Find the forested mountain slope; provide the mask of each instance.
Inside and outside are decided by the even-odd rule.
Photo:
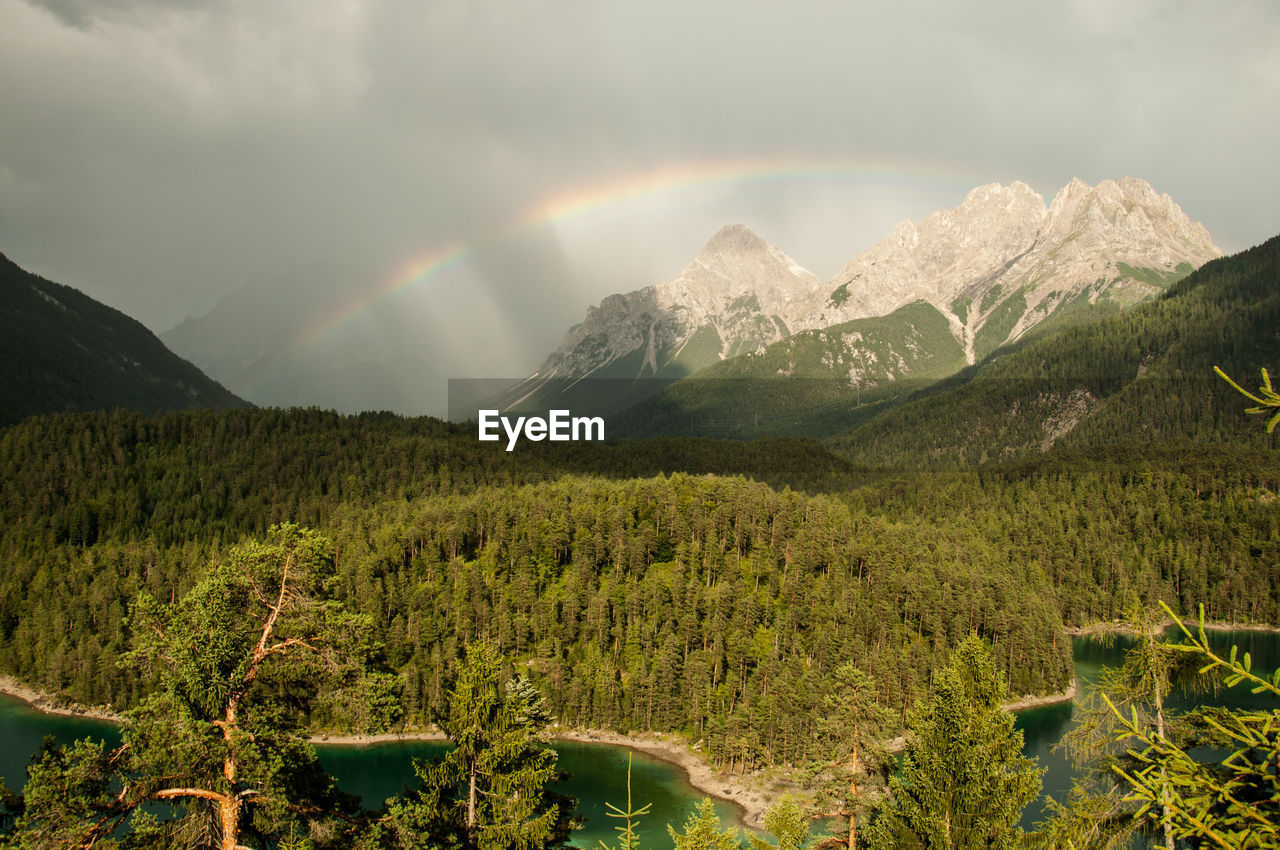
[[[27,416],[47,412],[125,407],[147,412],[198,407],[220,409],[247,405],[186,361],[173,354],[144,325],[70,287],[51,282],[23,270],[0,253],[0,417],[0,425],[16,422]]]
[[[823,329],[802,331],[759,350],[713,364],[661,392],[609,418],[612,434],[641,437],[659,434],[677,434],[750,438],[763,434],[791,434],[819,438],[831,435],[928,383],[955,373],[965,365],[964,348],[951,334],[947,319],[934,306],[919,300],[882,317],[858,319]]]
[[[1097,322],[1036,335],[923,392],[920,398],[886,411],[828,442],[836,451],[861,464],[938,467],[996,462],[1042,453],[1056,445],[1084,447],[1139,441],[1186,439],[1202,442],[1231,441],[1249,445],[1274,445],[1256,424],[1240,416],[1242,398],[1212,373],[1218,365],[1246,386],[1256,385],[1259,369],[1280,366],[1280,240],[1280,236],[1245,252],[1210,262],[1156,300]]]

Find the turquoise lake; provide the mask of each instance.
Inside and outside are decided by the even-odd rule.
[[[557,741],[560,767],[573,775],[560,789],[578,798],[587,827],[575,836],[575,845],[594,848],[598,839],[613,840],[612,819],[605,817],[605,804],[625,805],[628,755],[631,759],[632,795],[636,805],[651,804],[651,815],[640,823],[645,846],[671,847],[664,824],[680,825],[703,795],[689,785],[683,771],[668,762],[618,746]],[[360,795],[366,805],[375,808],[413,780],[412,758],[430,758],[446,745],[436,742],[413,741],[362,746],[317,746],[322,763],[344,789]],[[0,774],[12,789],[19,790],[25,778],[25,765],[47,734],[64,743],[91,735],[115,744],[119,737],[112,723],[40,713],[15,698],[0,695]],[[1074,704],[1065,703],[1019,712],[1018,727],[1024,731],[1026,753],[1038,759],[1047,770],[1041,799],[1027,808],[1022,823],[1029,828],[1043,818],[1045,793],[1062,800],[1076,773],[1064,754],[1053,749],[1073,725]],[[1117,665],[1130,643],[1122,637],[1106,642],[1095,639],[1075,639],[1074,652],[1077,675],[1084,691],[1091,687],[1102,667]],[[1280,658],[1280,633],[1249,631],[1216,631],[1210,634],[1215,647],[1229,648],[1233,643],[1252,654],[1255,670],[1271,670]],[[1211,697],[1216,702],[1232,705],[1264,705],[1266,698],[1250,695],[1243,687]],[[716,803],[722,822],[740,824],[740,810],[726,802]],[[1184,707],[1191,703],[1191,697],[1174,695],[1172,703]]]

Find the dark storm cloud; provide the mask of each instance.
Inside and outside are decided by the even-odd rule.
[[[451,244],[479,245],[467,285],[486,288],[485,303],[509,312],[508,362],[531,367],[592,299],[676,273],[718,226],[743,221],[823,276],[882,237],[898,218],[957,203],[971,184],[1022,179],[1049,195],[1072,178],[1144,177],[1208,226],[1222,248],[1237,249],[1280,231],[1274,204],[1280,177],[1272,162],[1280,131],[1280,7],[1273,3],[917,3],[573,2],[163,2],[157,0],[0,0],[0,242],[0,250],[44,275],[76,286],[161,330],[247,286],[322,301],[377,287],[409,259]],[[865,163],[881,182],[788,180],[652,199],[642,214],[604,207],[589,220],[522,231],[522,217],[544,199],[677,162],[715,162],[747,157]]]
[[[67,25],[79,28],[88,28],[96,21],[123,16],[152,14],[166,10],[179,11],[190,11],[217,5],[206,0],[33,0],[32,4],[46,9]]]

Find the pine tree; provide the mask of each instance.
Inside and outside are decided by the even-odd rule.
[[[682,831],[678,833],[669,823],[667,827],[668,832],[674,844],[674,850],[739,850],[740,846],[736,829],[722,830],[712,800],[708,797],[703,797],[685,823]]]
[[[881,779],[877,775],[887,759],[882,743],[892,722],[891,712],[877,703],[875,682],[870,676],[852,664],[843,664],[831,675],[831,689],[823,699],[822,712],[817,722],[820,742],[825,753],[837,756],[833,766],[839,768],[833,781],[836,786],[835,793],[844,803],[838,813],[849,818],[848,832],[842,843],[851,850],[857,846],[857,823],[866,788],[859,790],[858,777]]]
[[[17,823],[18,842],[24,847],[103,846],[123,827],[128,834],[123,846],[163,846],[180,839],[185,846],[239,849],[242,835],[273,842],[302,815],[310,822],[322,822],[335,843],[343,844],[332,819],[354,805],[337,793],[287,709],[307,704],[327,686],[363,687],[373,648],[368,619],[347,613],[328,596],[333,563],[329,541],[312,531],[288,524],[272,527],[266,543],[250,542],[235,549],[183,598],[167,605],[143,593],[134,611],[133,649],[124,660],[156,677],[158,689],[127,715],[120,747],[112,751],[86,739],[64,749],[46,746],[29,772],[24,814]],[[187,816],[162,823],[138,809],[151,800],[186,806]]]
[[[1128,717],[1115,708],[1120,724],[1119,737],[1137,758],[1135,766],[1114,768],[1127,787],[1126,801],[1138,805],[1138,815],[1156,812],[1162,826],[1190,847],[1215,847],[1245,850],[1280,846],[1280,707],[1265,709],[1200,708],[1189,713],[1183,720],[1197,728],[1192,743],[1179,743],[1161,734],[1132,711]],[[1186,654],[1202,665],[1202,671],[1218,674],[1228,688],[1244,683],[1256,694],[1267,694],[1280,706],[1280,670],[1262,676],[1252,671],[1250,655],[1239,656],[1235,647],[1225,657],[1212,648],[1205,633],[1203,607],[1197,634],[1192,633],[1165,605],[1165,611],[1178,623],[1187,640],[1185,644],[1165,644],[1169,649]],[[1193,757],[1191,751],[1200,746],[1227,753],[1226,757]]]
[[[909,713],[906,746],[898,773],[890,780],[887,799],[873,815],[867,838],[872,848],[917,848],[959,850],[966,848],[1011,848],[1019,846],[1023,834],[1017,823],[1024,807],[1036,797],[1040,787],[1040,771],[1033,760],[1022,755],[1023,735],[1015,729],[1013,715],[1001,707],[1007,695],[1006,683],[996,670],[984,642],[972,634],[958,645],[948,665],[937,673],[932,694]]]
[[[459,674],[447,694],[447,704],[437,723],[453,745],[449,752],[434,763],[415,759],[415,771],[422,786],[410,796],[393,801],[386,819],[375,826],[366,846],[405,848],[463,848],[479,850],[535,850],[566,845],[572,825],[573,801],[550,789],[558,777],[555,751],[542,745],[539,737],[550,718],[540,695],[523,676],[503,682],[500,658],[494,646],[483,642],[469,645]]]

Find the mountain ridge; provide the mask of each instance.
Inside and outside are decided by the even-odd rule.
[[[169,349],[140,322],[68,286],[50,281],[23,269],[0,252],[0,360],[6,367],[0,374],[0,425],[11,424],[29,416],[71,410],[89,410],[125,407],[148,413],[197,407],[220,409],[250,406]]]
[[[826,284],[818,284],[787,255],[741,225],[722,228],[677,278],[629,293],[607,296],[573,327],[537,371],[498,403],[531,407],[554,404],[565,388],[584,378],[640,379],[651,376],[675,380],[736,356],[762,353],[791,335],[888,315],[915,302],[926,302],[944,316],[969,365],[1047,321],[1075,322],[1082,316],[1123,309],[1154,297],[1198,266],[1221,254],[1203,226],[1190,220],[1169,195],[1161,195],[1143,180],[1128,177],[1091,186],[1076,178],[1058,191],[1050,205],[1026,183],[990,184],[972,189],[957,207],[932,213],[919,223],[905,219],[875,246],[855,256]],[[706,292],[713,281],[724,287],[719,295]],[[897,376],[914,371],[906,361]],[[697,355],[680,357],[692,347]],[[833,351],[833,365],[843,355]],[[665,387],[655,383],[650,395]]]
[[[1276,440],[1240,413],[1249,404],[1212,373],[1219,365],[1245,386],[1252,385],[1260,368],[1275,369],[1280,353],[1274,329],[1280,321],[1280,240],[1279,236],[1243,252],[1211,261],[1152,301],[1093,323],[1034,334],[951,377],[827,440],[828,446],[854,462],[877,466],[912,467],[961,466],[1020,460],[1055,450],[1083,450],[1094,446],[1172,440],[1217,441],[1273,447]]]

